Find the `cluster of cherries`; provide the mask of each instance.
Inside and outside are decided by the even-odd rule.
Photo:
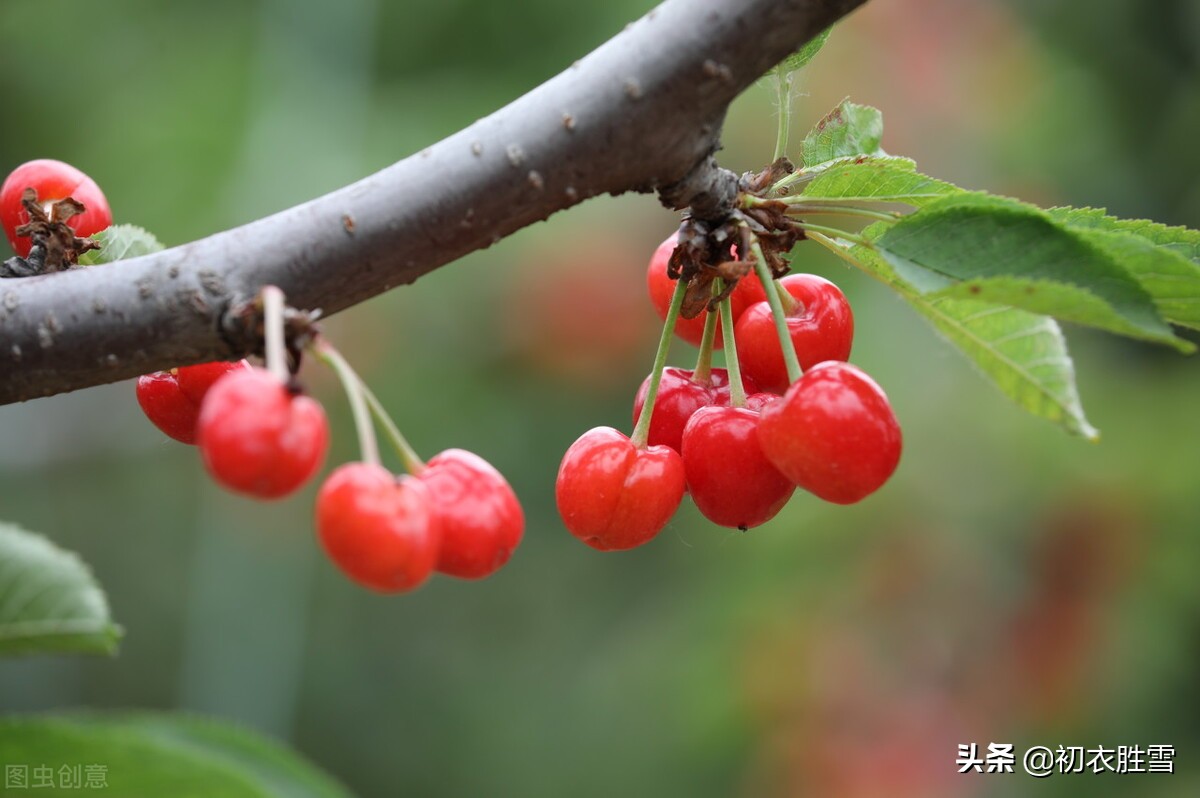
[[[701,512],[716,524],[748,530],[775,517],[798,486],[829,502],[853,504],[879,489],[896,469],[901,451],[901,432],[885,394],[868,375],[849,363],[854,321],[844,294],[832,283],[812,274],[793,274],[776,280],[761,262],[756,275],[741,276],[719,301],[720,321],[711,307],[689,319],[678,318],[688,285],[668,268],[678,242],[674,235],[656,250],[648,266],[648,293],[666,323],[654,369],[635,396],[631,437],[607,426],[588,431],[568,449],[557,474],[556,500],[567,529],[587,544],[601,550],[629,549],[651,540],[671,518],[687,491]],[[417,457],[369,390],[332,346],[309,326],[304,345],[338,372],[353,406],[363,460],[335,468],[318,491],[316,529],[329,556],[351,579],[381,592],[415,589],[435,571],[466,579],[485,578],[507,561],[523,536],[524,514],[507,481],[490,464],[470,452],[450,448],[425,463]],[[220,485],[247,496],[271,500],[294,493],[321,469],[329,445],[329,426],[321,404],[302,393],[290,370],[285,348],[283,294],[268,286],[254,306],[262,321],[266,369],[244,361],[209,363],[145,375],[137,381],[137,400],[149,419],[169,437],[198,447],[205,468]],[[96,183],[77,169],[58,161],[38,160],[19,166],[0,187],[0,219],[24,274],[43,266],[52,239],[85,249],[94,243],[73,239],[98,233],[112,223],[110,207]],[[371,415],[383,425],[409,474],[397,476],[380,465]],[[664,367],[672,333],[702,348],[695,370]],[[712,347],[725,348],[727,369],[710,366]]]
[[[633,412],[635,428],[631,438],[608,426],[587,431],[567,451],[558,472],[555,498],[567,529],[586,544],[600,550],[624,550],[648,542],[667,524],[687,491],[702,514],[718,525],[746,530],[774,518],[798,486],[829,502],[855,504],[881,487],[898,466],[902,434],[886,395],[866,373],[847,362],[853,341],[853,315],[844,294],[833,283],[813,274],[792,274],[765,285],[754,273],[741,278],[720,305],[720,319],[707,310],[690,319],[675,318],[684,290],[668,273],[668,263],[678,241],[673,234],[652,255],[647,274],[648,293],[658,312],[678,337],[702,348],[697,369],[656,368],[637,392]],[[783,346],[792,347],[803,375],[791,381]],[[728,369],[712,368],[708,362],[712,347],[724,347]],[[778,325],[766,291],[777,291],[785,324]],[[665,328],[658,361],[664,360],[671,333]]]
[[[379,592],[405,592],[422,585],[434,571],[465,579],[485,578],[506,563],[522,538],[525,520],[519,502],[504,477],[483,458],[462,449],[448,449],[423,464],[403,442],[403,458],[410,473],[397,476],[380,465],[372,443],[362,461],[343,464],[327,476],[318,493],[315,512],[318,536],[332,561],[352,580]],[[320,403],[300,392],[294,380],[242,361],[203,364],[144,375],[137,381],[137,398],[145,414],[160,430],[178,441],[197,444],[206,470],[218,484],[232,491],[260,499],[276,499],[297,491],[321,469],[328,448],[330,427]],[[356,417],[356,422],[369,425],[371,420]],[[361,384],[347,390],[365,390]]]
[[[363,446],[363,460],[335,468],[319,489],[315,510],[318,536],[333,562],[354,581],[380,592],[408,591],[421,585],[434,571],[465,579],[485,578],[506,563],[524,535],[524,511],[504,477],[481,457],[460,449],[448,449],[424,463],[416,455],[371,393],[328,342],[310,329],[309,349],[336,369],[350,397]],[[297,491],[321,469],[329,444],[329,425],[321,404],[303,393],[289,371],[283,344],[283,294],[268,286],[259,301],[264,331],[267,368],[254,367],[247,361],[206,363],[147,374],[137,379],[136,398],[148,419],[171,439],[198,446],[204,466],[216,482],[234,492],[261,499],[278,499]],[[76,168],[56,160],[36,160],[16,168],[0,187],[0,221],[19,260],[45,249],[48,236],[88,237],[108,228],[113,221],[109,204],[95,181]],[[370,410],[387,429],[409,473],[398,477],[380,465],[370,416],[362,411],[369,396]],[[36,194],[32,209],[26,201],[30,190]]]

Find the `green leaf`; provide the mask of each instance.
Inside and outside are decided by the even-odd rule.
[[[86,565],[73,553],[60,549],[45,538],[0,521],[0,655],[60,652],[113,654],[122,631],[110,619],[107,600]]]
[[[1200,264],[1200,231],[1180,226],[1169,226],[1148,220],[1130,220],[1107,215],[1103,209],[1058,207],[1049,209],[1047,213],[1057,221],[1074,229],[1133,234],[1161,248],[1175,252],[1195,263]]]
[[[801,193],[807,198],[849,201],[896,202],[921,207],[933,201],[962,190],[954,185],[931,178],[916,171],[915,162],[906,158],[884,156],[880,157],[852,158],[826,164],[806,185]]]
[[[872,107],[854,104],[847,99],[831,111],[806,135],[802,152],[803,167],[811,167],[833,160],[850,156],[879,154],[883,127],[881,111]]]
[[[126,715],[18,716],[0,720],[0,745],[8,775],[14,767],[27,770],[31,794],[70,796],[89,791],[87,778],[102,779],[106,793],[121,796],[171,796],[175,798],[347,798],[351,794],[333,779],[282,746],[259,735],[229,724],[195,717],[150,713]],[[33,789],[35,768],[48,766],[53,787]],[[79,768],[79,781],[75,781],[74,768]]]
[[[956,347],[1007,396],[1028,412],[1061,425],[1071,433],[1092,440],[1098,439],[1098,433],[1086,419],[1075,382],[1074,367],[1060,328],[1053,319],[1006,307],[973,300],[959,300],[924,295],[903,281],[886,261],[866,247],[845,245],[839,242],[831,245],[837,253],[895,290],[949,342]]]
[[[1160,314],[1169,322],[1194,329],[1200,329],[1200,231],[1182,227],[1171,227],[1144,220],[1124,220],[1105,215],[1103,211],[1094,209],[1055,208],[1048,211],[1051,217],[1064,224],[1111,253],[1137,278],[1153,298]]]
[[[780,68],[786,73],[790,73],[799,70],[812,60],[823,47],[828,39],[832,30],[832,26],[820,33],[787,58],[780,64]]]
[[[101,245],[101,249],[87,252],[79,258],[80,265],[91,266],[137,257],[162,250],[163,246],[153,234],[138,226],[126,224],[112,226],[90,238]]]
[[[1161,316],[1169,322],[1194,329],[1200,329],[1200,267],[1173,249],[1156,246],[1145,239],[1135,235],[1094,230],[1081,232],[1085,238],[1117,259],[1141,284],[1152,297]]]
[[[1151,294],[1123,263],[1123,255],[1116,247],[1100,245],[1095,234],[1084,234],[1067,228],[1036,207],[1006,198],[967,192],[942,198],[888,228],[869,227],[875,248],[905,281],[923,293],[936,291],[938,296],[1003,304],[1145,340],[1171,345],[1184,352],[1195,350],[1192,344],[1176,337],[1160,315]]]

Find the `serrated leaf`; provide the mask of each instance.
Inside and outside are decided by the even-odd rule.
[[[8,774],[24,765],[32,785],[33,768],[50,766],[52,787],[32,790],[43,796],[74,795],[94,789],[118,796],[172,796],[176,798],[349,798],[350,793],[333,779],[282,746],[258,734],[229,724],[201,718],[153,713],[121,715],[16,716],[0,720],[0,744]],[[104,782],[89,787],[88,778]]]
[[[1153,298],[1115,252],[1090,237],[1060,224],[1042,210],[1016,200],[965,191],[936,201],[888,228],[872,226],[873,246],[904,279],[923,293],[937,291],[941,297],[980,300],[1007,305],[1141,339],[1174,346],[1181,351],[1193,351],[1194,345],[1176,337],[1159,313]]]
[[[910,159],[892,156],[852,157],[817,167],[819,171],[805,185],[801,195],[817,199],[834,199],[853,202],[896,202],[921,207],[948,195],[961,192],[960,188],[917,172],[915,163]]]
[[[163,246],[153,234],[135,225],[124,224],[112,226],[90,238],[101,245],[101,249],[88,252],[79,258],[79,264],[85,266],[98,265],[141,256],[162,250]]]
[[[1161,316],[1169,322],[1194,329],[1200,329],[1200,266],[1186,258],[1177,250],[1156,245],[1137,235],[1096,230],[1080,230],[1080,234],[1119,261],[1140,283],[1151,296]]]
[[[882,115],[878,109],[853,103],[846,99],[831,111],[806,135],[802,152],[803,167],[811,167],[840,158],[858,155],[873,155],[878,153],[883,130]]]
[[[1169,226],[1145,219],[1123,219],[1107,215],[1104,209],[1087,208],[1057,207],[1045,211],[1055,220],[1075,229],[1134,234],[1156,246],[1179,254],[1194,263],[1200,264],[1200,231],[1180,226]]]
[[[106,598],[87,567],[75,554],[61,549],[42,536],[28,532],[10,524],[0,522],[0,655],[63,652],[112,654],[122,631],[111,621]]]
[[[1141,283],[1152,296],[1161,315],[1169,322],[1194,329],[1200,329],[1200,231],[1182,227],[1172,227],[1145,220],[1126,220],[1108,216],[1100,209],[1054,208],[1048,211],[1049,215],[1113,254]]]
[[[780,68],[786,73],[791,73],[803,67],[813,59],[826,43],[832,30],[831,27],[824,30],[781,63]]]
[[[1060,328],[1053,319],[1014,309],[973,300],[959,300],[925,295],[905,283],[886,261],[866,247],[844,245],[837,241],[833,246],[844,257],[896,291],[949,342],[953,345],[1007,396],[1026,411],[1060,425],[1073,434],[1092,440],[1098,439],[1098,433],[1086,418],[1076,386],[1074,368]]]

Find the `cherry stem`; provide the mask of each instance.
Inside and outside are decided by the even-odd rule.
[[[676,284],[667,313],[651,373],[646,399],[631,437],[632,443],[639,449],[644,449],[647,445],[651,419],[662,376],[678,317],[687,289],[687,282],[679,278]]]
[[[263,308],[264,328],[264,357],[267,370],[282,383],[287,383],[290,376],[287,364],[287,357],[285,345],[284,328],[285,297],[281,289],[273,285],[263,286],[260,296]]]
[[[817,232],[809,231],[807,238],[816,242],[849,264],[864,271],[868,271],[860,262],[843,247],[838,244],[835,240]]]
[[[727,297],[720,304],[720,313],[723,327],[724,349],[730,389],[731,406],[737,408],[744,407],[746,400],[746,396],[741,374],[734,336],[731,298]],[[714,282],[718,284],[722,283],[719,278]]]
[[[706,316],[699,353],[692,378],[694,382],[706,385],[711,383],[711,367],[712,353],[715,340],[715,334],[719,316],[713,312],[708,312]],[[716,292],[714,283],[714,296]]]
[[[377,421],[382,425],[389,440],[407,471],[414,476],[419,475],[425,468],[425,464],[410,445],[386,410],[375,395],[365,383],[360,383],[361,388],[369,409]]]
[[[786,288],[777,280],[772,280],[773,284],[785,314],[791,314],[800,309],[800,302],[788,292]]]
[[[889,222],[896,222],[902,217],[899,213],[887,212],[845,205],[823,204],[809,203],[805,197],[801,196],[788,203],[787,214],[794,214],[814,215],[825,214],[858,217]]]
[[[807,222],[801,221],[801,226],[806,232],[810,231],[828,236],[835,239],[840,238],[858,244],[869,247],[870,243],[864,238],[858,235],[847,232],[840,229],[821,225],[811,224]]]
[[[779,290],[765,290],[766,298],[770,306],[773,319],[788,374],[789,382],[795,382],[803,374],[787,325],[787,318]],[[760,245],[756,236],[752,236],[751,248],[755,258],[755,269],[760,280],[765,287],[775,282],[768,266]]]
[[[775,70],[778,109],[778,118],[777,137],[773,161],[777,161],[786,154],[788,143],[790,122],[791,100],[791,84],[792,74],[781,63]]]
[[[374,430],[364,397],[363,383],[344,358],[329,342],[323,339],[317,339],[312,348],[318,359],[330,366],[338,376],[349,401],[358,437],[362,462],[372,465],[380,465],[380,455]]]

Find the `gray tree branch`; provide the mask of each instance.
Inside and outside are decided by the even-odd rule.
[[[525,226],[598,194],[656,190],[671,207],[711,208],[729,177],[713,161],[727,105],[755,80],[813,36],[867,0],[668,0],[567,70],[497,112],[425,150],[345,188],[255,222],[155,254],[110,265],[0,282],[0,405],[120,380],[155,370],[244,355],[249,342],[233,339],[221,329],[225,311],[269,284],[281,286],[293,306],[337,312],[495,242]]]

